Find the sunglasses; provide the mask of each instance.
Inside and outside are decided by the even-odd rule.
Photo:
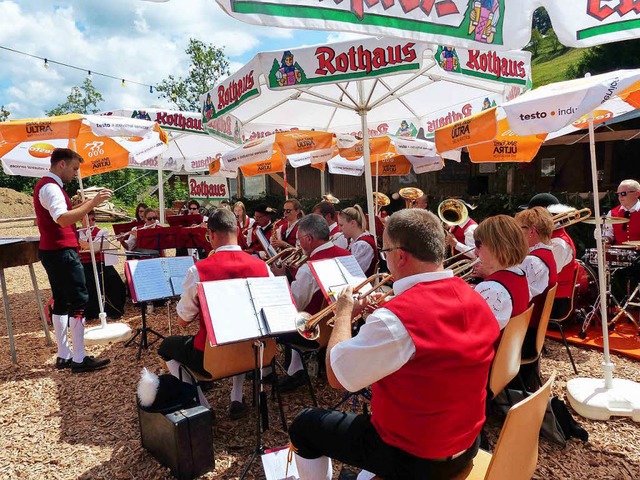
[[[475,248],[479,250],[482,245],[482,241],[478,240],[475,240]]]
[[[282,211],[286,214],[290,213],[295,210],[293,209],[285,209]]]
[[[624,197],[631,193],[637,193],[634,191],[624,191],[620,192],[617,192],[616,195],[619,196]]]
[[[195,211],[199,210],[198,207],[189,207],[189,210],[195,210]]]
[[[147,217],[146,220],[149,221],[153,221],[157,220],[158,217],[156,216],[152,216],[154,217]]]

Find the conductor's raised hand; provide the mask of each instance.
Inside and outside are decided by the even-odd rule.
[[[97,206],[104,202],[109,200],[112,196],[113,194],[112,190],[108,189],[105,188],[98,191],[96,195],[92,200],[93,206]]]

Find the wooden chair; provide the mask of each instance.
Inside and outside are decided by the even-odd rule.
[[[517,376],[520,368],[522,346],[534,307],[530,306],[528,309],[519,315],[511,318],[502,333],[502,337],[493,360],[489,378],[489,389],[494,398]]]
[[[480,450],[470,466],[452,480],[530,480],[535,472],[538,456],[538,447],[539,433],[549,401],[550,391],[555,378],[555,371],[550,379],[537,391],[514,406],[508,412],[493,454]]]
[[[549,290],[546,297],[538,327],[536,336],[535,353],[533,356],[526,358],[521,358],[520,362],[521,366],[535,363],[540,358],[544,344],[547,328],[548,326],[557,288],[557,284]],[[538,374],[537,376],[539,383],[542,387],[542,382]]]
[[[576,287],[579,270],[577,267],[573,278],[573,287],[572,294],[570,298],[570,302],[569,307],[567,311],[562,317],[558,318],[550,318],[549,323],[556,326],[560,332],[563,342],[572,365],[576,376],[578,373],[573,357],[566,339],[562,324],[565,321],[571,316],[574,310],[574,302],[575,296],[577,289]]]

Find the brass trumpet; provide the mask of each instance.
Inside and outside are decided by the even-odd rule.
[[[297,269],[301,267],[308,260],[308,256],[304,252],[302,248],[298,246],[294,248],[294,251],[289,255],[282,259],[282,265],[286,268],[293,269]]]
[[[269,266],[275,263],[275,266],[280,269],[284,261],[297,252],[297,247],[289,247],[282,250],[275,255],[267,259],[265,263]]]
[[[582,221],[591,216],[592,211],[588,208],[579,209],[572,209],[565,212],[553,215],[554,229],[555,230],[569,226]]]
[[[453,270],[453,275],[458,277],[464,280],[471,277],[476,266],[480,261],[479,257],[473,260],[466,258],[453,263],[447,268]]]
[[[332,315],[332,311],[335,305],[331,304],[314,315],[304,312],[299,312],[296,321],[296,328],[299,334],[304,338],[308,340],[317,340],[320,335],[320,324],[328,315]],[[363,298],[370,295],[392,279],[392,275],[388,274],[379,273],[373,275],[363,282],[354,288],[354,294],[358,292],[358,298]],[[393,290],[388,290],[370,306],[376,306],[389,296],[393,294]],[[360,295],[360,290],[365,287],[370,283],[377,281],[366,293]],[[327,320],[327,325],[333,326],[333,318]]]
[[[415,203],[417,199],[424,195],[424,193],[421,189],[414,187],[406,187],[399,190],[398,194],[405,200],[405,204],[406,208],[413,208]]]

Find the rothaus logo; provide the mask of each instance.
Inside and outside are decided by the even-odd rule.
[[[53,130],[51,126],[51,122],[27,122],[25,126],[27,136],[42,135],[49,133],[53,133]]]
[[[512,78],[526,78],[525,63],[522,61],[500,57],[497,53],[492,51],[483,53],[479,50],[468,50],[469,58],[466,65],[469,69],[480,72],[493,74],[497,78],[505,77]]]
[[[350,72],[371,72],[392,65],[406,63],[410,63],[416,60],[417,56],[415,49],[415,43],[410,42],[408,43],[391,46],[375,48],[371,50],[365,48],[361,45],[357,47],[352,47],[346,52],[337,54],[333,48],[324,46],[316,49],[315,55],[318,61],[318,66],[315,72],[318,75],[322,75],[333,74],[337,72],[343,73]]]
[[[431,16],[432,12],[437,17],[444,17],[460,13],[456,5],[453,0],[425,0],[421,1],[411,0],[382,0],[382,7],[386,10],[398,4],[406,16],[418,8],[418,12],[423,12],[425,16]],[[380,0],[350,0],[349,4],[351,12],[361,20],[363,19],[365,7],[376,7]],[[333,3],[340,4],[344,0],[333,0]]]
[[[570,107],[566,108],[559,108],[561,109],[551,111],[548,113],[544,111],[542,112],[538,111],[530,113],[524,114],[520,113],[520,120],[524,121],[531,120],[544,119],[548,117],[571,115],[575,114],[578,110],[574,107]]]
[[[248,74],[236,80],[232,80],[227,86],[223,85],[219,86],[217,91],[218,97],[218,109],[219,111],[234,103],[238,102],[244,94],[253,89],[255,82],[254,84],[253,69]]]
[[[471,104],[465,104],[460,111],[452,111],[448,112],[446,116],[439,117],[439,118],[432,120],[426,122],[428,132],[432,133],[437,129],[458,121],[469,116],[473,113],[473,108]]]
[[[614,14],[616,14],[621,17],[630,13],[636,16],[640,15],[640,2],[637,0],[609,0],[605,1],[599,0],[587,0],[587,14],[601,22]]]
[[[157,112],[155,121],[159,124],[165,126],[174,126],[183,130],[187,129],[203,131],[202,124],[202,120],[193,118],[187,117],[180,113]]]

